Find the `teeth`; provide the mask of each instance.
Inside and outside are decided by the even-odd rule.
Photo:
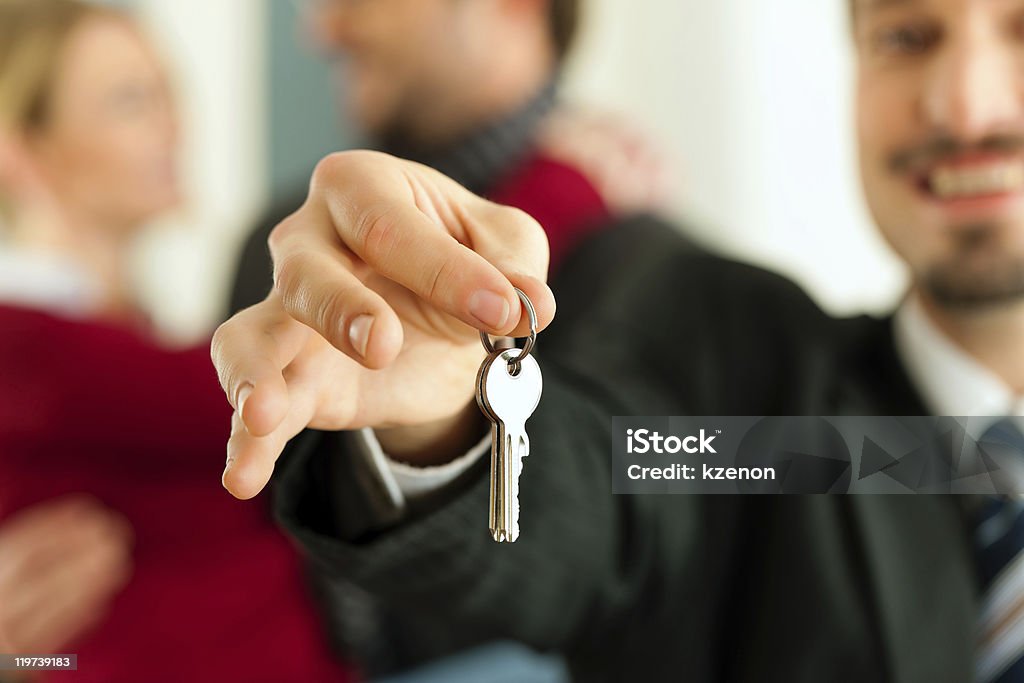
[[[990,195],[1018,191],[1024,188],[1024,165],[1019,162],[1010,163],[1008,162],[968,168],[939,167],[930,174],[929,181],[930,187],[934,194],[943,199]]]

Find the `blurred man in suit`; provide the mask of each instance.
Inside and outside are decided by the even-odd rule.
[[[525,210],[543,223],[552,248],[554,268],[594,226],[607,222],[611,214],[640,205],[649,206],[662,201],[662,162],[645,139],[629,126],[558,102],[561,72],[575,42],[582,17],[582,0],[487,0],[479,3],[454,0],[379,0],[371,3],[345,0],[308,0],[301,2],[306,36],[331,61],[348,116],[372,148],[434,167],[475,192],[500,203]],[[265,245],[271,228],[304,203],[306,186],[271,210],[245,246],[232,298],[233,312],[265,297],[270,285],[270,264]]]
[[[850,0],[857,61],[858,136],[864,187],[874,218],[913,276],[906,300],[889,318],[830,319],[789,283],[772,274],[711,256],[653,219],[626,220],[588,241],[555,278],[560,318],[543,336],[545,396],[530,422],[531,456],[521,482],[523,537],[512,546],[494,544],[481,526],[489,486],[478,440],[487,428],[473,404],[473,376],[481,356],[475,332],[521,335],[527,330],[513,285],[534,301],[542,329],[554,318],[554,294],[545,286],[546,250],[540,227],[520,214],[494,207],[428,169],[364,153],[330,157],[315,172],[310,204],[273,234],[272,249],[280,270],[274,293],[221,328],[213,354],[238,417],[223,482],[238,497],[254,496],[268,480],[280,453],[274,502],[280,519],[328,577],[345,577],[407,613],[443,613],[453,631],[504,635],[565,652],[578,681],[1024,681],[1024,632],[1021,628],[1024,518],[1018,502],[951,496],[611,496],[608,451],[610,416],[630,414],[813,415],[992,415],[991,428],[1018,435],[1024,381],[1024,14],[1017,3],[986,0]],[[391,460],[405,463],[404,502],[392,505],[357,467],[371,427]]]

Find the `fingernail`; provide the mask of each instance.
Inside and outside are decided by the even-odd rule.
[[[237,396],[237,411],[240,417],[242,417],[245,403],[253,390],[253,386],[250,384],[244,384],[239,390]]]
[[[374,317],[369,314],[362,314],[355,318],[351,323],[349,329],[349,341],[360,356],[365,357],[367,350],[370,334],[374,321]]]
[[[505,329],[509,317],[510,307],[507,300],[502,296],[488,290],[478,290],[469,298],[469,312],[487,328],[496,330]]]

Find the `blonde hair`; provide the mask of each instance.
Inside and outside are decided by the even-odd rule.
[[[75,28],[85,19],[93,16],[118,15],[116,10],[82,0],[0,0],[0,135],[9,134],[19,135],[33,132],[45,127],[49,116],[51,95],[65,45]],[[9,197],[5,197],[4,188],[0,185],[0,238],[5,231],[4,223],[13,217],[13,209]]]
[[[115,13],[112,9],[80,0],[0,0],[0,127],[15,132],[28,131],[45,125],[49,111],[50,97],[64,46],[76,26],[87,17]]]

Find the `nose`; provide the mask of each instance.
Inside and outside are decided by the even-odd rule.
[[[1018,54],[1019,45],[1007,45],[1002,37],[976,30],[970,34],[950,39],[937,60],[931,65],[923,100],[924,115],[932,127],[962,140],[974,141],[1013,125],[1020,126],[1024,108],[1024,68]]]

